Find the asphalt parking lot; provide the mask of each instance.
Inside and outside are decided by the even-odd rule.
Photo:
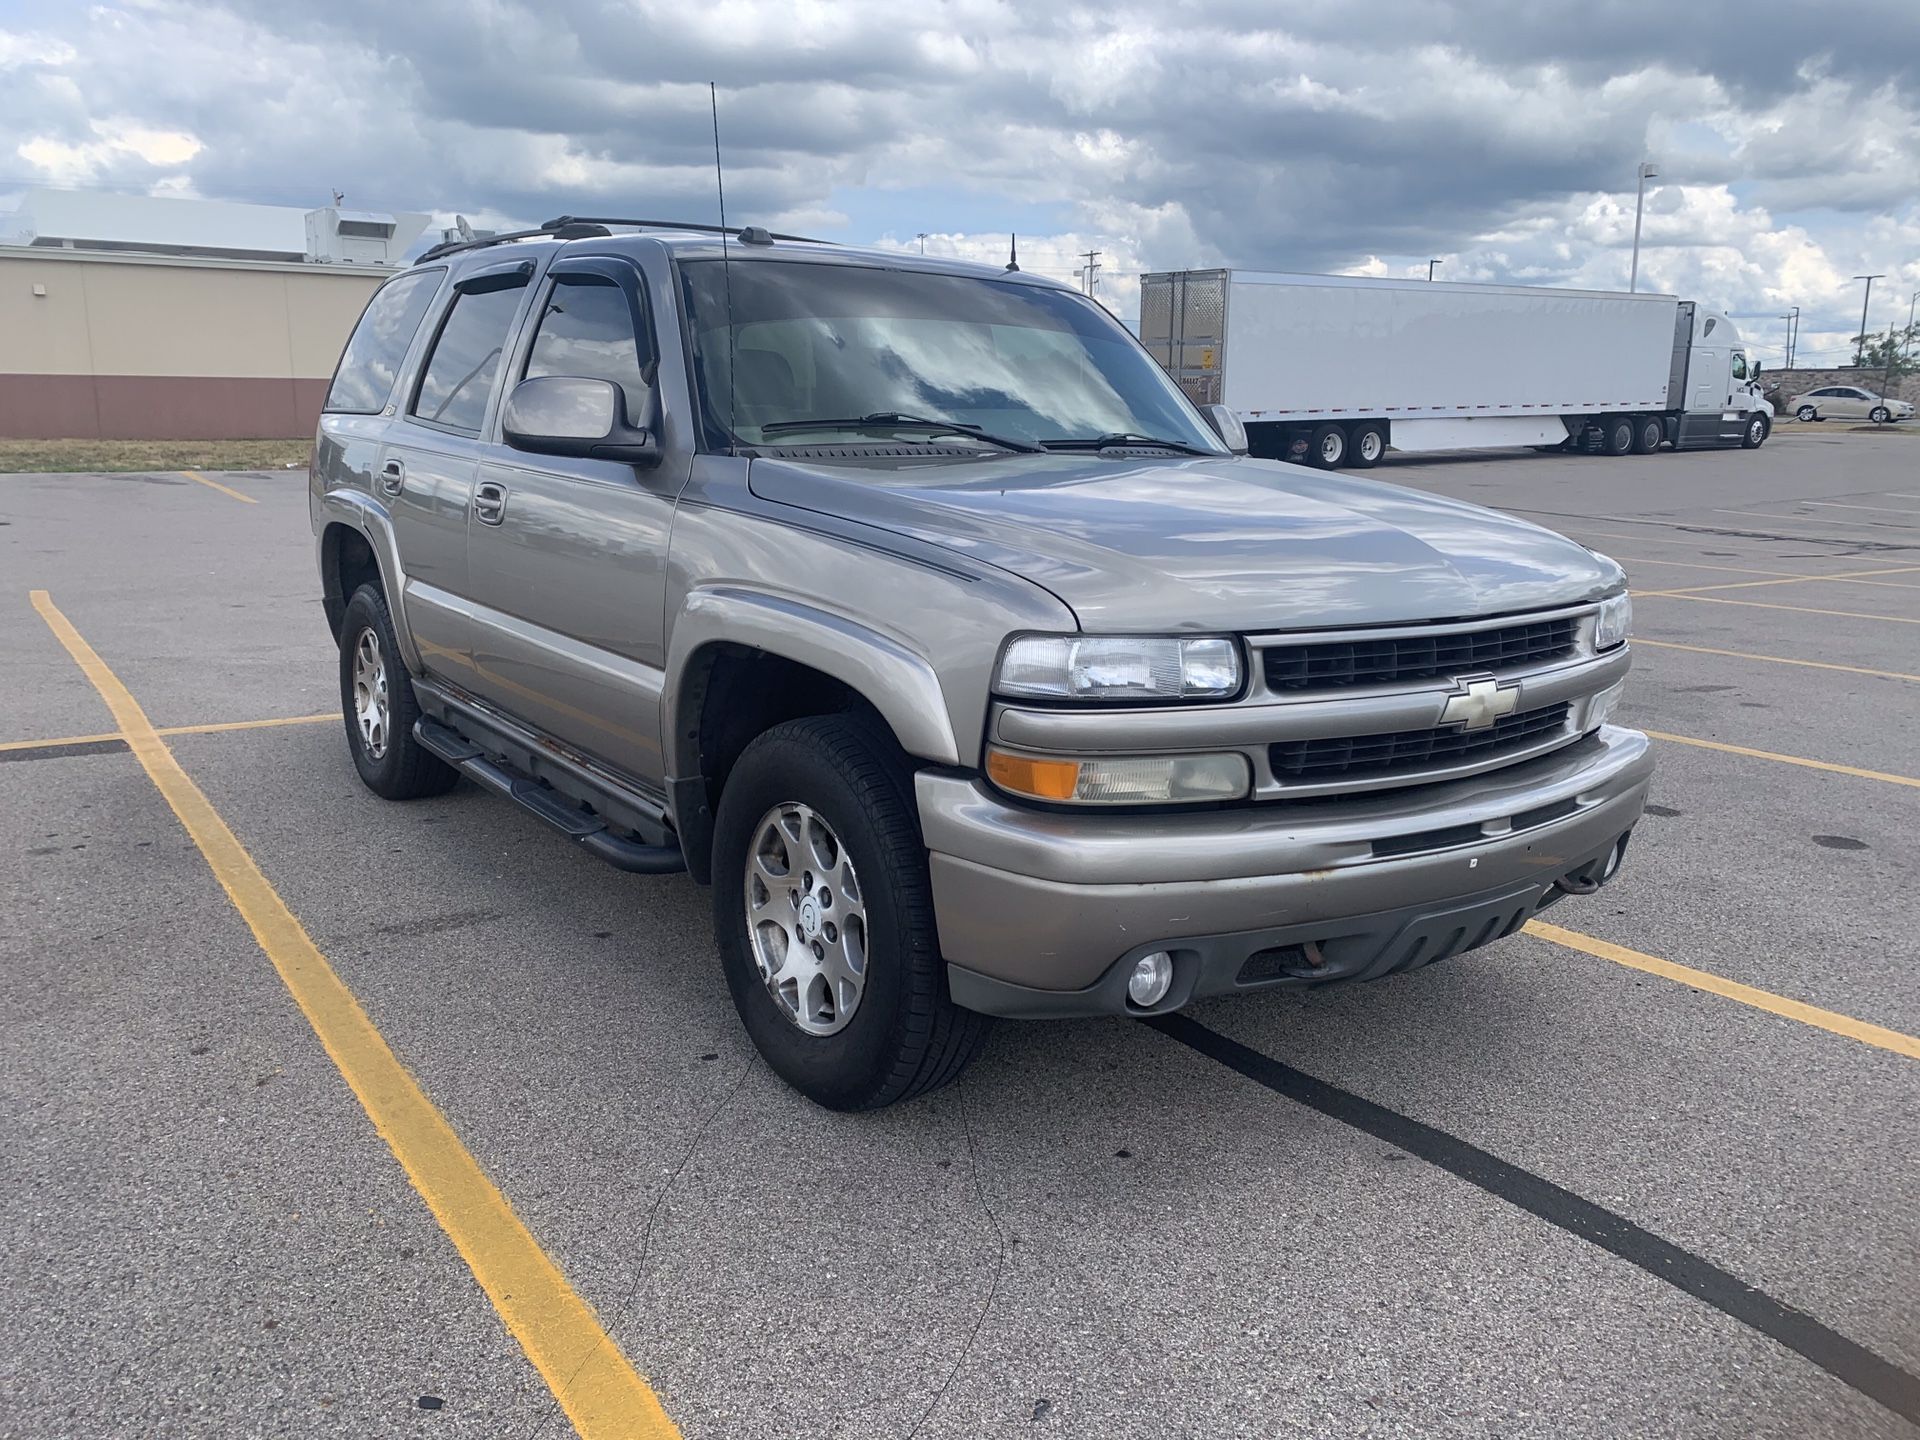
[[[1639,595],[1628,721],[1660,736],[1653,807],[1614,886],[1552,912],[1554,927],[1375,985],[1198,1005],[1173,1023],[1002,1024],[959,1086],[873,1116],[828,1114],[790,1093],[752,1056],[714,960],[705,893],[685,879],[621,876],[471,786],[405,806],[366,793],[347,758],[299,474],[0,476],[0,1104],[0,1436],[737,1436],[1888,1437],[1920,1434],[1920,549],[1920,438],[1785,427],[1760,451],[1597,459],[1534,455],[1389,461],[1379,476],[1537,518],[1623,560]],[[486,1269],[505,1223],[409,1183],[421,1145],[468,1157],[555,1271]],[[326,999],[259,916],[281,903],[351,997]],[[338,1038],[360,1010],[405,1072],[371,1072]],[[670,1422],[584,1385],[598,1372],[642,1375]],[[617,1350],[555,1365],[550,1343],[595,1320]],[[544,1308],[500,1307],[516,1276],[555,1287]],[[450,1129],[424,1138],[409,1122],[408,1082]],[[146,716],[133,728],[102,699],[119,686]]]

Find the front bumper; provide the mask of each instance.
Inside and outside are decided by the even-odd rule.
[[[1653,764],[1647,736],[1610,725],[1563,749],[1486,776],[1405,791],[1205,812],[1150,815],[1081,815],[1016,807],[975,779],[921,771],[916,788],[931,868],[939,933],[956,1002],[989,1013],[1023,1016],[1163,1013],[1201,995],[1379,975],[1429,962],[1509,933],[1548,902],[1609,879],[1644,804]],[[1147,1012],[1129,1004],[1124,980],[1135,958],[1155,949],[1172,953],[1176,977],[1167,998]]]

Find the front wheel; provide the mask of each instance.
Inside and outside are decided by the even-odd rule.
[[[1801,405],[1796,411],[1796,420],[1805,423],[1810,423],[1817,419],[1817,413],[1816,408],[1810,405]]]
[[[988,1030],[988,1018],[956,1007],[949,996],[936,932],[926,854],[915,819],[909,771],[890,738],[873,723],[849,716],[822,716],[782,723],[750,743],[726,781],[715,820],[713,891],[717,939],[729,990],[748,1035],[776,1074],[815,1103],[844,1112],[873,1109],[940,1087],[958,1076]]]
[[[353,762],[364,783],[377,794],[389,800],[410,800],[444,793],[456,783],[459,773],[419,744],[412,731],[420,712],[408,673],[400,657],[391,615],[382,593],[373,585],[363,585],[353,594],[345,610],[340,631],[339,674],[343,713]]]
[[[1759,448],[1768,436],[1770,426],[1765,414],[1755,414],[1749,417],[1742,435],[1742,448],[1753,449]]]
[[[1872,422],[1878,424],[1890,423],[1891,417],[1890,410],[1884,406],[1874,407],[1870,413],[1869,417]]]

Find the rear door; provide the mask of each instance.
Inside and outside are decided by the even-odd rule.
[[[478,468],[485,505],[475,507],[467,535],[474,622],[475,689],[496,707],[653,790],[664,788],[659,708],[664,672],[665,560],[676,498],[685,479],[689,456],[668,454],[650,470],[617,461],[526,454],[495,440]],[[640,270],[622,256],[587,256],[556,260],[539,288],[537,308],[511,362],[511,381],[563,374],[609,380],[620,388],[633,418],[656,379],[658,349]]]
[[[405,569],[405,613],[426,671],[470,689],[474,679],[467,558],[467,523],[482,446],[480,436],[491,411],[513,323],[526,295],[532,264],[520,260],[469,272],[457,282],[441,311],[418,377],[382,451],[375,481],[391,512]]]

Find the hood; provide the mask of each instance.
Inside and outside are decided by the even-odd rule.
[[[958,552],[1030,579],[1062,599],[1088,631],[1260,631],[1473,618],[1597,599],[1624,583],[1619,566],[1553,531],[1481,507],[1351,476],[1249,458],[1125,458],[1059,454],[974,460],[831,464],[765,457],[751,461],[750,488],[763,499],[876,527]]]

